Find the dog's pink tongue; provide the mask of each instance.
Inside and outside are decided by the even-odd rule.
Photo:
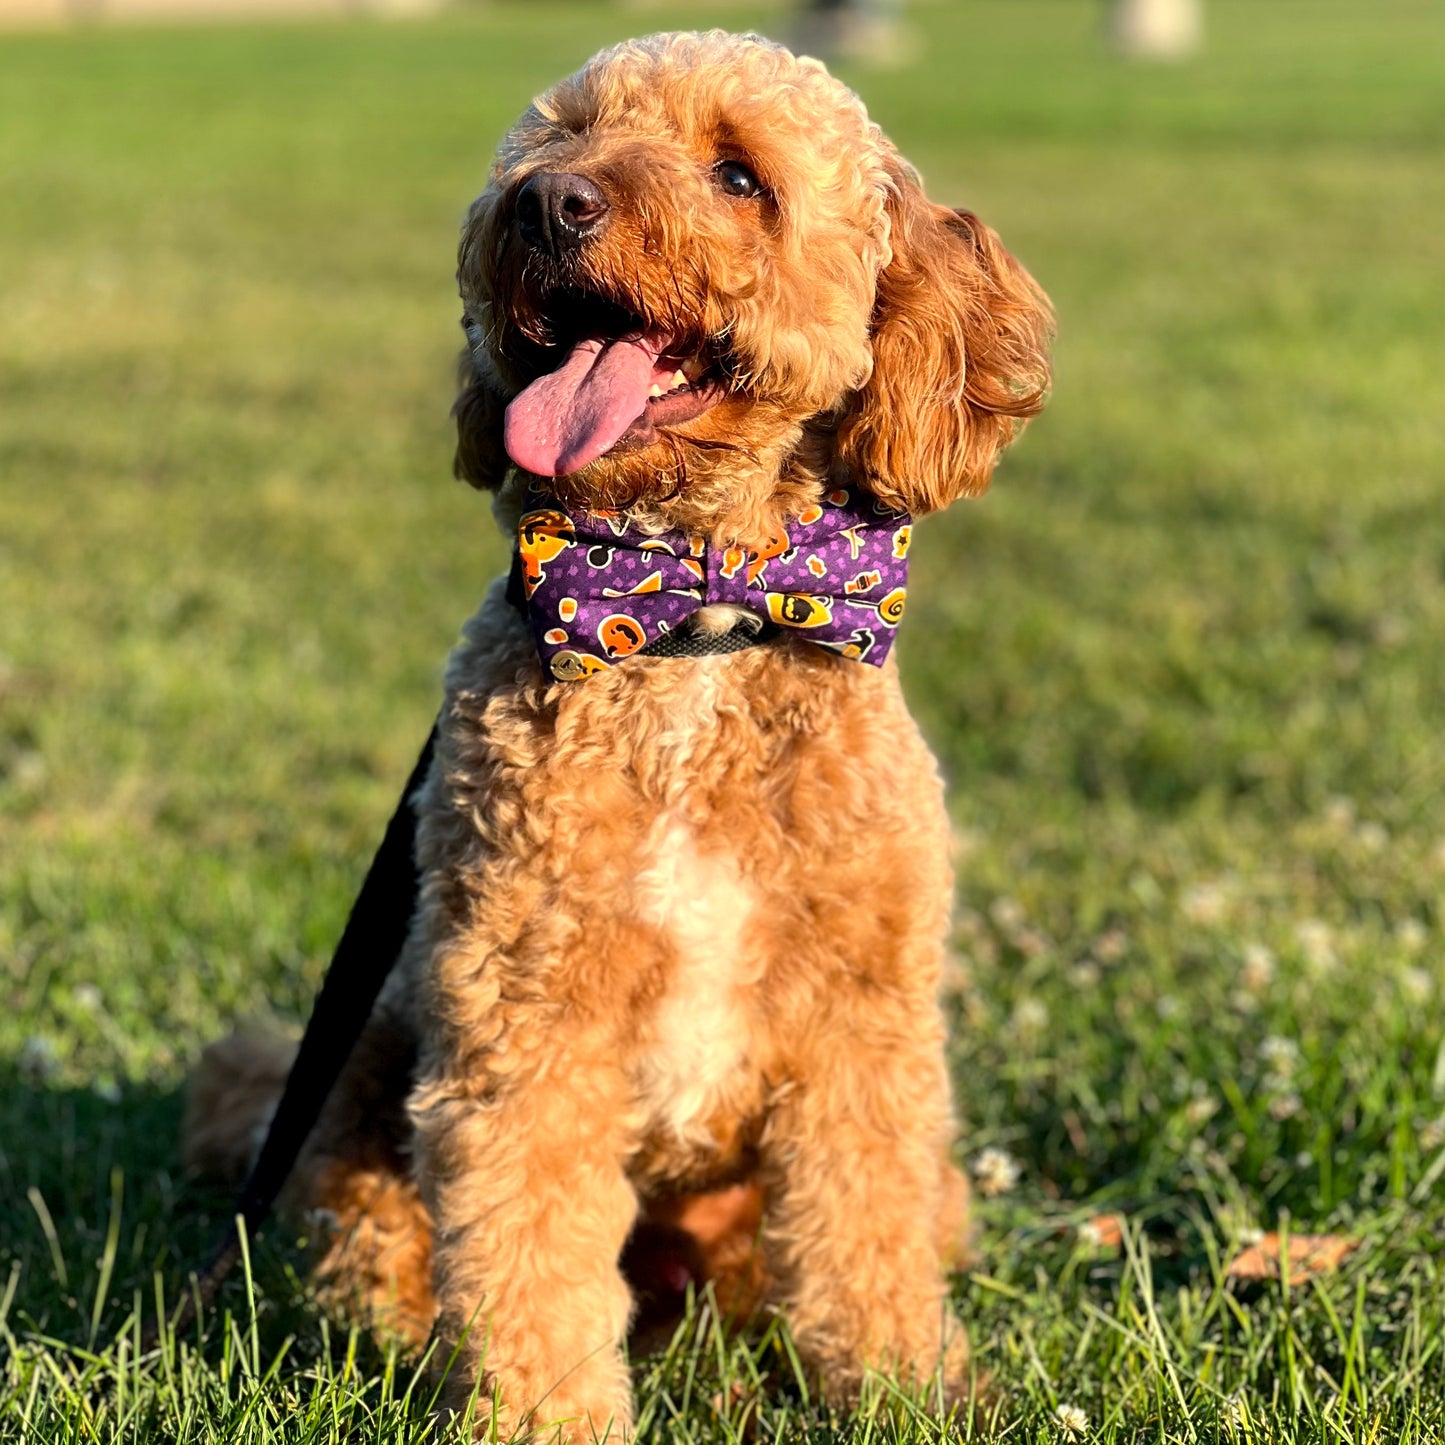
[[[506,410],[504,436],[507,453],[520,468],[540,476],[562,476],[576,471],[609,451],[645,409],[664,338],[647,335],[629,339],[586,338],[578,342],[558,369],[537,379],[513,399]]]

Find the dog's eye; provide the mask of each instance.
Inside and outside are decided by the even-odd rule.
[[[714,180],[720,190],[726,195],[746,199],[758,196],[763,190],[762,184],[747,166],[735,160],[725,159],[715,165],[713,171]]]

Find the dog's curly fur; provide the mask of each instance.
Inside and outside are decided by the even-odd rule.
[[[502,1430],[559,1426],[568,1439],[629,1432],[633,1403],[622,1348],[635,1302],[620,1261],[647,1275],[648,1240],[682,1240],[685,1266],[712,1272],[736,1308],[778,1304],[826,1394],[846,1399],[871,1366],[965,1386],[967,1346],[948,1308],[944,1272],[963,1231],[964,1181],[948,1162],[953,1128],[938,991],[951,888],[946,820],[937,769],[904,705],[894,665],[865,667],[793,638],[711,658],[642,658],[561,686],[543,676],[524,621],[496,584],[450,660],[437,761],[416,802],[425,892],[401,961],[291,1186],[292,1206],[328,1214],[337,1231],[320,1273],[335,1296],[368,1305],[415,1338],[435,1321],[447,1349],[460,1346],[452,1399],[464,1402],[480,1374]],[[1046,393],[1050,313],[1040,289],[976,217],[935,205],[853,94],[816,64],[761,39],[715,33],[660,36],[607,50],[535,103],[508,136],[463,232],[459,276],[469,338],[456,414],[459,476],[497,492],[498,518],[513,523],[522,484],[502,446],[503,409],[524,385],[558,364],[557,309],[578,293],[601,296],[717,357],[728,394],[707,413],[549,484],[572,505],[623,508],[638,523],[750,546],[844,479],[917,514],[984,490],[1000,453]],[[232,1040],[208,1054],[193,1096],[188,1158],[235,1171],[284,1074],[285,1053]],[[563,260],[542,258],[518,239],[516,195],[535,172],[584,172],[612,206],[607,228]],[[755,199],[721,194],[711,176],[719,158],[745,162],[765,183]]]

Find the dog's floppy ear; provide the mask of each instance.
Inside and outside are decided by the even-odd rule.
[[[887,201],[892,256],[879,278],[872,337],[874,367],[870,380],[851,398],[838,431],[839,458],[882,500],[921,514],[986,489],[998,456],[1026,420],[1041,409],[1048,387],[1052,313],[1045,294],[987,226],[971,214],[930,203],[915,173],[897,157],[888,158],[892,187]]]
[[[494,379],[488,375],[471,346],[462,350],[458,367],[459,392],[452,409],[457,431],[457,446],[454,461],[454,475],[479,489],[495,489],[501,485],[511,464],[503,442],[503,424],[506,404]]]

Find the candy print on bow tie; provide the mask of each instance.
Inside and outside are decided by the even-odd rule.
[[[720,548],[677,531],[649,536],[614,515],[568,510],[543,489],[529,488],[519,526],[519,559],[523,591],[539,657],[554,678],[567,682],[614,665],[682,626],[701,607],[721,603],[735,604],[846,657],[876,665],[884,662],[904,611],[911,519],[852,488],[835,489],[806,509],[760,549]]]

